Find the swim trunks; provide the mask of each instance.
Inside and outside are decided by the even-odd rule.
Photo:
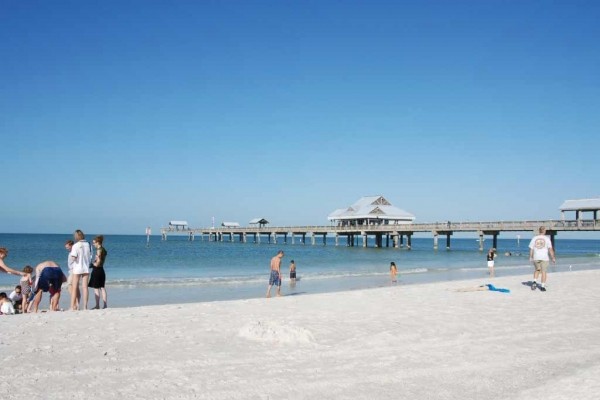
[[[279,272],[275,270],[271,270],[270,278],[269,281],[269,285],[272,285],[281,286],[281,280],[279,274]]]
[[[37,289],[44,292],[48,292],[52,295],[61,291],[62,284],[64,275],[62,271],[59,267],[47,267],[43,269],[39,280]]]
[[[290,279],[295,279],[296,277],[296,271],[291,271],[290,274]]]

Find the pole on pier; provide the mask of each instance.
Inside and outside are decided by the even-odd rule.
[[[291,242],[293,246],[295,243],[295,235],[292,231],[291,234]]]
[[[452,233],[451,232],[447,232],[446,235],[446,249],[448,250],[450,249],[451,241],[451,237]]]
[[[393,244],[394,248],[399,248],[399,237],[398,232],[394,232],[393,237]]]
[[[287,244],[287,233],[284,233],[284,244]]]
[[[314,246],[316,243],[316,238],[314,232],[311,232],[311,244]]]
[[[494,233],[493,236],[493,246],[492,246],[493,248],[497,249],[497,241],[498,233]]]
[[[434,250],[438,250],[438,234],[437,232],[433,232],[433,246]]]
[[[412,247],[411,240],[412,236],[412,232],[411,234],[407,234],[407,248],[409,251]]]
[[[323,233],[323,245],[326,246],[326,240],[327,234],[325,233]]]
[[[272,238],[273,244],[277,244],[277,233],[275,232],[272,233]]]
[[[302,233],[302,243],[303,245],[307,244],[304,242],[306,242],[305,238],[306,240],[306,233]]]
[[[339,246],[339,236],[336,232],[335,237],[335,245],[336,247]]]
[[[362,247],[367,247],[367,240],[368,238],[366,232],[361,232],[362,242]]]
[[[484,241],[484,236],[483,232],[480,231],[479,234],[479,251],[483,251],[484,249],[484,245],[483,247]]]
[[[404,235],[400,234],[400,247],[403,247],[404,245]]]
[[[386,247],[389,248],[390,240],[390,235],[388,234],[386,234]]]

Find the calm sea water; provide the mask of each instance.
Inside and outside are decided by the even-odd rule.
[[[287,272],[290,260],[296,260],[299,279],[295,287],[291,287],[286,273],[282,291],[288,295],[356,289],[389,285],[389,264],[392,260],[398,265],[401,284],[476,278],[488,281],[485,253],[479,252],[477,239],[452,239],[452,250],[441,249],[434,252],[432,238],[414,238],[412,244],[412,250],[387,248],[335,246],[332,237],[326,245],[231,243],[227,242],[189,241],[183,236],[170,236],[167,241],[161,241],[159,236],[152,237],[147,248],[145,236],[107,235],[105,241],[108,257],[105,265],[110,307],[252,298],[264,296],[268,279],[270,258],[280,249],[284,250],[283,270]],[[25,234],[0,234],[0,246],[9,248],[9,257],[4,260],[10,267],[21,270],[25,265],[34,265],[45,260],[54,260],[67,272],[66,263],[67,253],[63,246],[69,235]],[[559,262],[551,271],[558,271],[600,268],[600,240],[569,240],[556,238],[556,249]],[[498,239],[499,257],[496,262],[496,276],[517,275],[533,271],[528,261],[528,238],[522,238],[519,244],[516,239]],[[18,283],[18,277],[0,274],[0,290],[9,291]],[[68,296],[64,295],[60,305],[66,308]],[[509,251],[514,255],[504,256]]]

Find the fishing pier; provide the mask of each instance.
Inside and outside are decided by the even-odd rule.
[[[383,195],[362,197],[350,206],[335,210],[328,216],[331,226],[291,226],[269,227],[267,219],[259,218],[250,221],[250,227],[241,227],[238,223],[224,222],[218,227],[193,229],[189,227],[186,221],[171,221],[168,227],[161,229],[162,240],[167,240],[168,234],[186,234],[191,242],[198,236],[203,240],[222,242],[224,241],[246,243],[250,241],[257,244],[262,241],[277,244],[280,239],[285,244],[296,244],[296,238],[300,244],[306,244],[307,236],[312,246],[321,241],[326,246],[328,236],[334,237],[336,247],[342,243],[350,247],[359,246],[368,247],[370,237],[374,237],[374,247],[412,248],[412,236],[416,233],[430,233],[433,238],[433,248],[438,250],[440,236],[445,238],[446,249],[451,249],[451,238],[454,233],[475,232],[479,237],[479,250],[482,251],[485,236],[491,236],[493,241],[492,247],[497,248],[497,238],[503,232],[531,232],[537,236],[539,227],[544,226],[553,243],[558,232],[587,231],[600,231],[600,219],[598,219],[600,208],[600,198],[591,199],[567,200],[560,206],[561,220],[472,222],[414,223],[415,216],[407,211],[394,207]],[[575,220],[567,220],[564,212],[574,212]],[[584,219],[584,213],[591,214],[592,218]]]
[[[530,232],[536,236],[540,226],[544,226],[553,243],[558,232],[588,231],[600,231],[600,220],[594,220],[558,220],[524,221],[469,222],[419,223],[388,225],[384,224],[361,226],[320,226],[240,227],[190,228],[186,226],[171,226],[160,229],[162,240],[166,240],[170,234],[187,235],[191,242],[196,239],[219,242],[259,243],[307,244],[307,239],[312,246],[318,243],[327,244],[327,237],[335,237],[335,245],[357,246],[368,247],[370,237],[374,238],[374,247],[412,248],[412,236],[416,233],[431,233],[433,240],[433,248],[438,250],[440,237],[445,238],[445,248],[450,250],[452,234],[460,232],[471,232],[479,235],[479,250],[483,251],[484,237],[490,236],[493,242],[492,247],[497,248],[497,237],[504,232]]]

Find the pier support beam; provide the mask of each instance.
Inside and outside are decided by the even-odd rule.
[[[306,243],[306,239],[305,241],[306,237],[306,233],[303,233],[302,236],[302,244],[305,245]]]
[[[284,244],[287,244],[287,235],[289,234],[285,233],[284,234]]]
[[[189,241],[194,241],[195,239],[194,234],[191,230],[189,233]]]
[[[293,246],[295,243],[295,235],[292,231],[291,236],[291,242]]]
[[[400,234],[400,247],[404,247],[404,235]]]
[[[366,233],[365,232],[361,232],[362,242],[362,247],[366,248],[367,247],[367,243],[368,237]]]
[[[497,243],[498,233],[495,233],[493,236],[493,246],[492,246],[493,248],[497,249]]]
[[[327,235],[325,232],[323,235],[323,246],[326,246],[326,239]]]
[[[390,242],[390,235],[388,234],[386,234],[386,247],[389,248]]]
[[[451,246],[451,238],[452,232],[447,232],[446,235],[446,249],[449,250],[450,250]]]
[[[167,236],[166,232],[163,232],[162,235],[162,237],[161,237],[163,241],[166,241],[167,240]]]
[[[409,251],[412,247],[411,240],[412,236],[412,232],[411,234],[407,234],[407,248]]]
[[[314,233],[311,233],[311,244],[314,246],[316,243],[316,238]]]
[[[271,237],[272,235],[272,242],[273,244],[277,244],[277,236],[276,232],[272,232]]]
[[[482,231],[478,232],[479,236],[479,250],[481,253],[484,249],[484,235]]]
[[[433,232],[433,248],[434,250],[438,250],[438,234],[437,232]]]
[[[335,245],[336,247],[339,246],[339,236],[336,232],[335,237]]]
[[[393,244],[394,248],[399,248],[399,236],[397,232],[394,232],[393,237]]]

